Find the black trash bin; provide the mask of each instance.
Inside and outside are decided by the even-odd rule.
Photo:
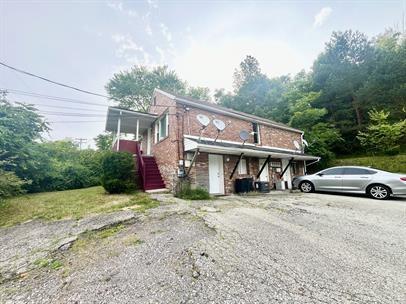
[[[258,181],[260,182],[255,182],[255,188],[258,192],[263,193],[268,193],[270,190],[270,183],[268,182]]]
[[[235,192],[238,193],[245,193],[249,192],[253,190],[253,178],[241,178],[235,180]]]

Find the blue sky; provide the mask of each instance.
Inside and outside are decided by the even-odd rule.
[[[350,29],[362,31],[371,37],[390,27],[401,28],[405,1],[169,1],[8,1],[0,0],[0,60],[8,64],[49,78],[94,92],[105,93],[104,86],[113,73],[130,67],[135,64],[153,65],[166,64],[192,85],[207,86],[213,90],[217,88],[231,89],[233,72],[245,55],[253,55],[259,60],[263,71],[270,76],[296,73],[302,69],[309,70],[313,61],[322,50],[333,31]],[[42,112],[89,113],[101,116],[89,118],[44,114],[50,122],[92,120],[92,123],[52,123],[49,138],[55,139],[80,137],[90,139],[103,131],[106,107],[70,103],[9,93],[10,100],[38,103]],[[0,67],[0,87],[82,100],[107,105],[106,100],[49,84]],[[55,109],[46,105],[73,107],[79,109]]]

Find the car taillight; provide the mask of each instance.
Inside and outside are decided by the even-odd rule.
[[[401,177],[400,180],[405,181],[406,181],[406,177]]]

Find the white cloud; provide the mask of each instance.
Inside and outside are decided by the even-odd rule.
[[[109,1],[105,4],[107,4],[107,6],[115,10],[119,11],[123,11],[123,3],[120,1]]]
[[[313,27],[319,27],[323,25],[332,12],[332,8],[330,7],[324,7],[314,16],[314,20]]]
[[[172,35],[168,28],[164,23],[160,23],[161,31],[162,34],[168,42],[171,42],[172,40]]]
[[[130,17],[138,17],[139,15],[137,11],[135,10],[128,9],[126,12]]]
[[[232,38],[220,41],[193,41],[189,48],[186,48],[177,55],[170,64],[171,68],[175,69],[179,74],[182,79],[186,79],[191,85],[207,86],[212,90],[219,88],[232,89],[232,79],[234,70],[247,55],[251,55],[258,59],[263,72],[272,77],[283,75],[289,73],[293,74],[298,72],[304,67],[302,55],[287,44],[281,41],[271,41],[264,39],[258,39],[251,37],[246,37],[238,39]]]
[[[150,7],[152,7],[156,9],[158,8],[158,5],[156,1],[151,0],[147,0],[147,4],[148,3]]]
[[[143,47],[138,45],[130,35],[126,34],[127,35],[120,34],[116,34],[112,36],[113,41],[117,43],[118,45],[116,52],[117,57],[125,59],[128,63],[135,64],[140,64],[149,65],[151,64],[150,59],[150,54],[146,51],[145,51]]]
[[[161,65],[165,64],[165,58],[166,58],[164,50],[157,46],[156,45],[155,49],[158,54],[159,54],[160,58],[160,63]]]
[[[147,23],[145,27],[145,32],[150,36],[152,36],[153,32],[152,33],[152,29],[149,23]]]

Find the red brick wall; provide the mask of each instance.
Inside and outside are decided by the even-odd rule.
[[[297,140],[300,144],[301,138],[301,134],[296,132],[291,131],[277,128],[263,125],[260,126],[260,131],[261,145],[289,149],[296,149],[292,141]]]
[[[211,120],[216,119],[222,120],[227,126],[225,130],[220,133],[218,139],[232,141],[241,142],[239,135],[240,130],[245,130],[249,132],[253,131],[252,126],[252,122],[228,116],[207,111],[192,107],[188,107],[190,110],[186,112],[184,116],[185,122],[184,134],[198,136],[201,129],[201,126],[196,118],[197,114],[203,114],[209,117]],[[266,125],[260,124],[260,145],[291,149],[296,149],[292,140],[296,140],[300,142],[301,137],[300,133],[295,132],[274,127]],[[217,135],[217,130],[211,122],[208,127],[202,132],[202,137],[215,138]],[[254,143],[253,135],[251,135],[247,143]]]
[[[201,127],[196,118],[196,114],[203,114],[207,116],[212,120],[215,118],[222,120],[228,125],[224,131],[220,133],[219,139],[240,142],[239,133],[241,130],[252,131],[252,122],[187,106],[189,110],[185,112],[185,107],[163,94],[156,92],[154,96],[156,105],[152,104],[148,112],[160,115],[167,111],[169,114],[169,136],[155,144],[155,129],[153,128],[151,133],[152,137],[151,150],[156,159],[167,188],[173,189],[177,180],[177,172],[179,164],[179,160],[183,159],[183,134],[198,136],[200,131]],[[261,145],[277,147],[281,148],[294,149],[293,140],[300,140],[300,133],[295,132],[264,125],[260,125],[260,135]],[[190,178],[193,183],[202,188],[209,189],[208,165],[208,153],[200,153],[196,160],[195,164],[190,173]],[[239,175],[237,169],[232,180],[228,179],[239,156],[223,155],[224,171],[224,181],[226,194],[234,192],[234,182],[236,178],[244,177]],[[257,158],[247,158],[248,169],[247,176],[255,177],[259,170]],[[215,138],[217,135],[217,130],[211,122],[202,134],[202,137]],[[278,174],[275,173],[269,164],[269,175],[271,183],[278,179]],[[253,143],[253,136],[251,136],[247,143]],[[143,146],[144,152],[146,152],[146,140]],[[143,137],[146,139],[146,133]]]
[[[166,186],[169,190],[174,188],[177,177],[177,173],[179,156],[178,147],[178,124],[176,114],[176,104],[173,100],[166,96],[157,92],[154,94],[156,105],[151,105],[149,112],[151,113],[160,115],[168,111],[169,115],[169,125],[168,136],[157,143],[155,143],[155,130],[153,126],[151,134],[152,135],[151,152],[154,156],[158,165]]]
[[[201,129],[201,125],[196,118],[197,114],[203,114],[207,116],[212,120],[215,119],[219,119],[223,121],[227,126],[225,130],[220,133],[218,139],[225,140],[240,142],[239,131],[244,130],[251,132],[252,130],[252,126],[251,122],[207,111],[196,108],[188,107],[190,110],[185,113],[185,123],[184,134],[198,136]],[[202,137],[215,138],[218,134],[217,130],[211,122],[206,129],[202,132]],[[247,143],[253,143],[253,136],[251,136]]]

